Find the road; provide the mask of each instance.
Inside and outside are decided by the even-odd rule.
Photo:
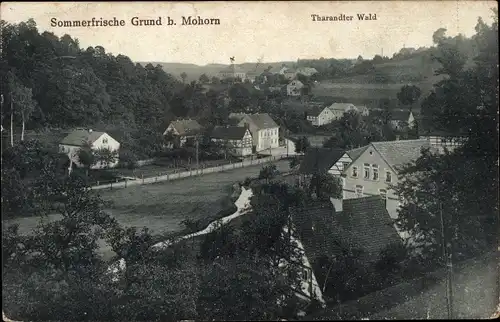
[[[235,169],[223,172],[209,174],[153,184],[132,186],[114,190],[106,190],[98,191],[104,200],[111,201],[112,205],[105,209],[110,214],[116,218],[123,226],[147,227],[155,234],[162,234],[182,230],[181,221],[185,219],[196,219],[215,214],[228,205],[224,201],[231,193],[231,187],[234,183],[242,181],[248,177],[257,177],[263,165]],[[4,224],[19,223],[20,234],[29,233],[39,223],[39,218],[29,217],[4,221]],[[289,161],[283,160],[275,162],[279,171],[289,171]],[[113,255],[105,244],[101,242],[101,250],[106,259]],[[61,217],[52,214],[48,220],[56,220]]]

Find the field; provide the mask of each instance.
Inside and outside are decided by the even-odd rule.
[[[256,177],[262,166],[252,166],[228,171],[155,184],[133,186],[121,189],[100,191],[101,196],[112,204],[105,210],[117,219],[123,226],[147,227],[155,234],[166,234],[178,231],[182,229],[181,221],[185,219],[198,219],[218,212],[223,209],[231,192],[231,185],[248,177]],[[20,218],[6,221],[2,223],[19,223],[20,233],[29,233],[38,223],[40,219],[31,217],[29,218]],[[102,243],[101,251],[105,259],[113,257],[113,252]],[[288,161],[277,161],[277,166],[280,171],[286,171],[290,168]],[[58,216],[50,216],[50,220],[57,220]]]

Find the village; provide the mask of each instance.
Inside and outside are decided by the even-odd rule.
[[[495,194],[498,189],[498,127],[493,96],[499,87],[490,87],[496,76],[483,71],[497,63],[491,35],[497,32],[497,19],[489,26],[478,18],[473,36],[448,36],[442,27],[433,33],[431,47],[403,47],[390,57],[380,53],[371,58],[322,58],[275,62],[259,58],[253,64],[230,55],[225,64],[199,65],[133,61],[122,54],[112,54],[99,45],[81,49],[78,39],[41,31],[33,19],[14,24],[2,20],[5,78],[2,82],[2,207],[4,279],[3,320],[75,320],[79,316],[94,320],[303,320],[489,318],[497,308],[499,298],[492,288],[498,283],[498,204]]]

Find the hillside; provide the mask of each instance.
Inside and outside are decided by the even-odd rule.
[[[200,75],[205,74],[209,77],[218,76],[219,71],[228,67],[231,65],[217,64],[210,64],[201,66],[194,64],[177,63],[155,62],[137,62],[144,66],[149,63],[153,64],[154,67],[158,64],[162,66],[164,71],[180,79],[180,74],[184,71],[187,75],[187,81],[199,80],[198,79]],[[253,71],[262,72],[270,66],[274,68],[284,65],[292,66],[296,62],[273,62],[269,63],[265,62],[258,65],[255,63],[248,63],[236,64],[234,66],[242,69],[247,72]]]

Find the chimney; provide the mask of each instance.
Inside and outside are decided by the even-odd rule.
[[[331,201],[335,211],[335,213],[344,211],[343,210],[343,199],[330,198]]]

